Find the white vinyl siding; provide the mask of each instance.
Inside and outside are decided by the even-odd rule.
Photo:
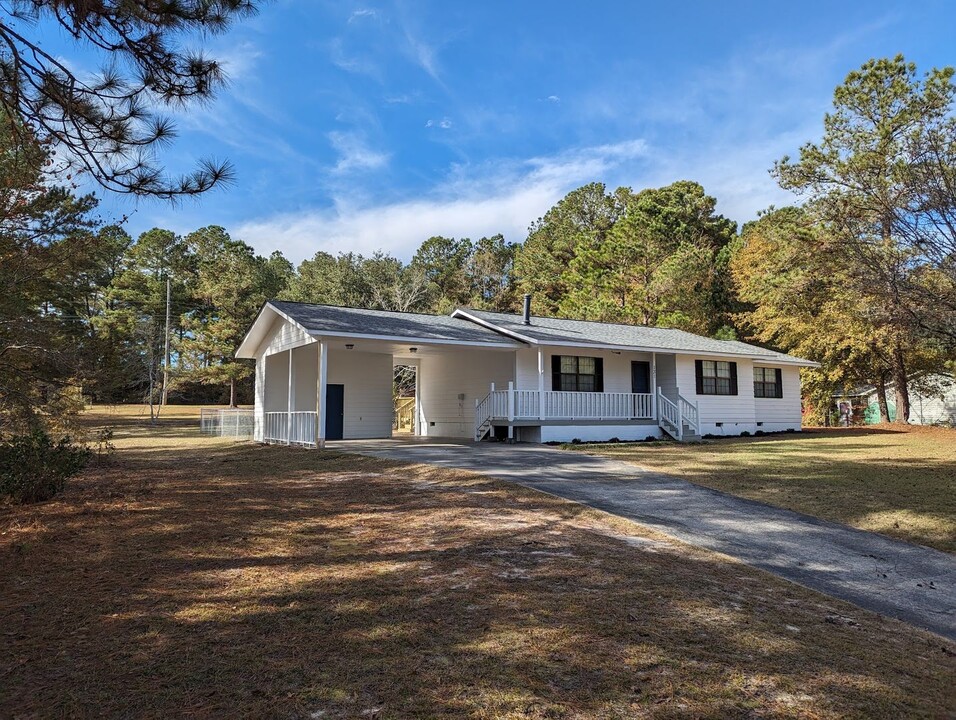
[[[486,351],[469,348],[421,354],[419,375],[420,400],[421,435],[459,437],[472,437],[474,433],[475,400],[484,398],[490,390],[490,384],[494,381],[498,390],[505,390],[514,377],[515,363],[515,352]]]
[[[678,355],[677,360],[677,383],[682,396],[691,401],[699,403],[701,434],[728,435],[737,435],[745,431],[752,433],[756,430],[756,422],[754,414],[753,382],[753,362],[744,358],[733,358],[737,365],[738,395],[697,395],[696,387],[695,359],[701,359],[686,355]]]
[[[801,404],[799,368],[793,367],[781,367],[782,391],[783,398],[754,398],[755,420],[763,424],[759,429],[767,431],[774,431],[788,429],[799,429],[801,425]]]
[[[328,384],[344,384],[344,439],[386,438],[391,436],[394,409],[392,395],[393,363],[391,354],[373,353],[343,350],[333,350],[329,352]]]
[[[265,393],[264,412],[284,412],[288,410],[289,363],[289,354],[282,353],[267,355],[263,358],[265,365]]]
[[[277,316],[260,347],[262,355],[268,355],[282,352],[291,348],[306,345],[315,341],[312,337],[298,326],[291,323]]]

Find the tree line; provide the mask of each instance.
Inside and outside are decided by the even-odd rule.
[[[917,75],[916,67],[899,58],[870,61],[837,88],[821,140],[776,163],[771,171],[780,185],[804,195],[799,207],[770,208],[744,227],[716,212],[717,200],[695,181],[678,181],[662,188],[609,190],[598,181],[571,191],[533,224],[522,243],[509,242],[501,235],[476,239],[427,237],[407,262],[386,253],[318,253],[294,267],[280,252],[265,257],[215,224],[182,236],[158,227],[133,238],[118,224],[106,224],[96,214],[97,199],[49,173],[54,151],[14,117],[0,114],[0,413],[5,429],[61,416],[81,394],[98,402],[249,402],[251,364],[233,359],[234,350],[264,301],[271,298],[402,311],[445,313],[458,306],[517,312],[521,294],[531,293],[536,314],[679,328],[723,339],[742,339],[819,361],[823,368],[805,372],[806,399],[822,413],[838,390],[863,383],[877,386],[883,419],[892,385],[899,419],[908,418],[908,388],[914,373],[941,369],[956,358],[956,127],[952,68]]]

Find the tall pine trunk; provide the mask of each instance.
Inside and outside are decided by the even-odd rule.
[[[891,359],[891,371],[894,384],[896,400],[896,412],[895,423],[908,424],[910,413],[910,405],[908,389],[908,381],[905,358],[902,347],[898,344],[894,348]]]
[[[881,423],[889,423],[889,418],[888,405],[885,380],[885,375],[881,375],[876,385],[877,396]]]
[[[236,382],[235,378],[230,378],[230,400],[229,404],[230,408],[235,408],[237,407],[235,398]]]

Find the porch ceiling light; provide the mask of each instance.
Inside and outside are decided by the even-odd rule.
[[[350,343],[348,343],[344,346],[347,350],[351,350],[354,348],[354,344]]]

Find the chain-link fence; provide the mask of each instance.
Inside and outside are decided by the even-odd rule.
[[[200,413],[200,429],[202,433],[222,437],[228,437],[243,440],[252,439],[254,431],[254,411],[250,409],[231,409],[201,408]]]

